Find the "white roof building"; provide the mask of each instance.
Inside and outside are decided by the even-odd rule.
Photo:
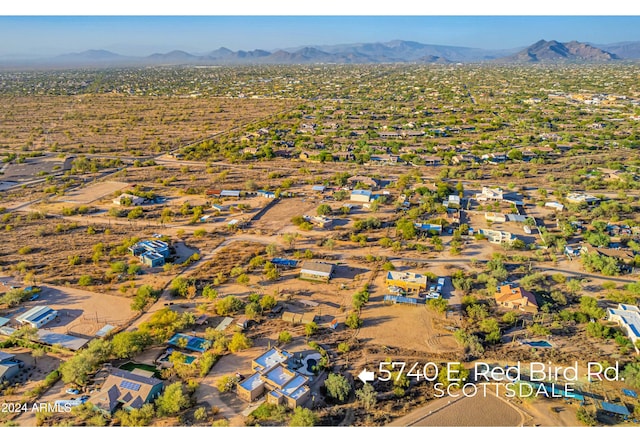
[[[583,202],[588,204],[595,203],[600,201],[600,199],[594,196],[590,195],[586,193],[581,193],[573,192],[568,194],[566,198],[568,202],[573,203],[583,203]]]
[[[620,303],[617,309],[608,308],[608,316],[609,320],[617,322],[625,331],[628,337],[632,342],[636,348],[636,352],[640,353],[640,349],[638,343],[640,340],[640,307]]]
[[[476,195],[476,199],[481,201],[494,200],[503,200],[503,190],[497,187],[493,188],[487,187],[482,187],[482,194]]]
[[[56,317],[58,313],[54,310],[47,306],[36,306],[28,311],[16,317],[16,321],[22,325],[27,324],[35,328],[39,328],[52,320]]]

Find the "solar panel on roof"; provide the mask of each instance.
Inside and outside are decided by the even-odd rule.
[[[134,391],[139,391],[140,387],[140,384],[131,382],[126,380],[122,380],[120,384],[121,387],[127,389]]]

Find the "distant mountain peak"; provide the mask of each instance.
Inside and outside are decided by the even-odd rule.
[[[576,41],[572,41],[564,43],[553,40],[547,41],[542,39],[514,55],[499,59],[500,62],[602,62],[606,62],[621,59],[616,55],[586,43]]]
[[[94,49],[48,58],[25,60],[20,61],[4,57],[0,63],[6,67],[15,67],[17,63],[29,68],[81,66],[114,67],[120,66],[159,65],[223,65],[246,64],[306,64],[321,63],[364,64],[387,63],[460,63],[483,62],[520,63],[587,62],[606,62],[621,59],[640,59],[640,42],[622,42],[606,45],[595,45],[574,40],[567,42],[541,39],[523,49],[485,49],[456,46],[436,45],[398,39],[389,41],[315,46],[302,46],[271,51],[259,49],[233,51],[225,47],[221,47],[208,53],[196,55],[180,50],[174,50],[167,53],[155,53],[146,57],[123,56],[103,49]]]

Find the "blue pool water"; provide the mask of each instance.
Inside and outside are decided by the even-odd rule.
[[[196,359],[196,357],[188,355],[186,355],[185,362],[186,364],[190,364],[194,362]],[[160,359],[159,360],[163,362],[168,362],[169,360],[169,355],[167,355]]]
[[[547,348],[551,348],[552,346],[549,342],[545,341],[530,341],[525,343],[533,347]]]

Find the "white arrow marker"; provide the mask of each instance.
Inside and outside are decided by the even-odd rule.
[[[365,367],[362,372],[358,375],[358,377],[363,383],[367,383],[367,381],[374,381],[375,377],[373,371],[368,371]]]

